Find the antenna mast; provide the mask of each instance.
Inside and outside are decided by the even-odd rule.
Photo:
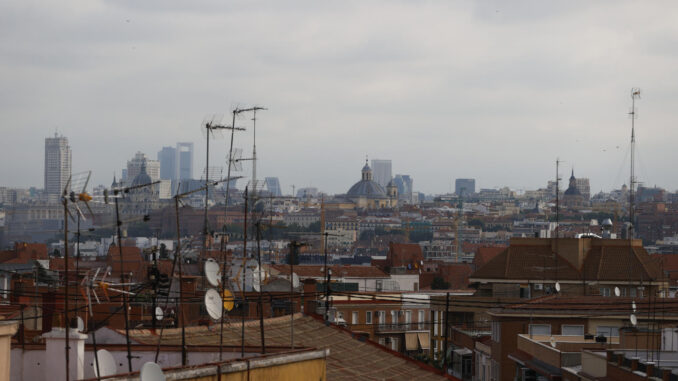
[[[256,114],[258,110],[268,110],[263,107],[255,106],[250,109],[253,113],[253,152],[252,159],[253,163],[252,172],[252,181],[253,187],[252,194],[253,198],[256,198],[257,183],[256,168],[257,161],[256,150]]]
[[[635,214],[635,196],[634,187],[636,183],[635,172],[635,121],[636,117],[635,102],[636,99],[640,99],[640,88],[632,88],[631,92],[632,104],[632,108],[629,114],[631,117],[631,123],[632,127],[631,134],[630,180],[629,195],[629,219],[630,225],[628,235],[629,239],[633,239],[635,227],[634,228]]]

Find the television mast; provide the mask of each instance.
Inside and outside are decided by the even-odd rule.
[[[635,227],[634,228],[635,214],[635,196],[634,187],[636,183],[635,172],[635,121],[636,117],[635,100],[640,98],[640,88],[632,88],[631,92],[632,104],[632,108],[629,114],[631,118],[631,126],[632,124],[631,136],[630,171],[629,201],[629,221],[630,223],[628,235],[629,239],[633,239]]]

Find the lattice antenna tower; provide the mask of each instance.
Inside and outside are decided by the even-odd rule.
[[[637,182],[635,175],[635,120],[637,116],[635,105],[636,99],[640,99],[640,88],[632,88],[631,91],[632,107],[629,113],[631,120],[631,144],[630,163],[629,208],[629,223],[630,223],[628,235],[629,239],[633,239],[635,227],[634,228],[635,214],[635,185]]]

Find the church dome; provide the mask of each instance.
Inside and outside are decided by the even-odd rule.
[[[372,171],[367,162],[361,171],[362,177],[360,181],[356,183],[351,187],[347,193],[347,196],[352,197],[384,198],[386,197],[386,193],[384,189],[381,185],[376,182],[372,180]]]
[[[152,180],[146,171],[146,167],[144,163],[141,167],[141,171],[140,172],[133,180],[131,186],[137,186],[147,184],[152,182]]]

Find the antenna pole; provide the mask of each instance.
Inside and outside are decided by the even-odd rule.
[[[635,102],[636,98],[640,98],[640,89],[636,88],[632,88],[631,94],[632,102],[632,109],[630,113],[632,125],[631,136],[630,178],[629,201],[629,223],[630,221],[629,239],[633,239],[635,228],[634,224],[635,218],[635,196],[634,189],[636,181],[635,176],[635,120],[636,116],[635,107]]]
[[[325,321],[329,321],[329,280],[328,257],[327,248],[328,232],[323,232],[324,238],[324,266],[326,282],[325,285],[326,290],[325,291]]]
[[[126,342],[128,365],[128,371],[132,373],[132,363],[131,346],[129,334],[129,318],[128,303],[127,294],[123,292],[122,294],[123,300],[123,304],[125,323]],[[121,283],[125,283],[124,274],[124,266],[122,245],[121,236],[121,222],[119,214],[119,204],[118,197],[115,197],[116,219],[118,241],[118,245],[120,260],[120,273]]]
[[[261,232],[261,222],[259,219],[256,224],[257,251],[257,255],[259,275],[259,297],[258,301],[259,307],[260,333],[261,339],[262,353],[265,354],[266,353],[265,344],[265,336],[264,323],[263,308],[262,293],[263,281],[261,263],[261,252],[260,248]]]
[[[243,256],[241,270],[242,277],[243,277],[242,281],[241,300],[242,298],[241,319],[241,357],[245,358],[244,357],[245,335],[245,330],[244,326],[245,322],[245,298],[246,276],[247,244],[247,225],[248,203],[248,188],[246,185],[245,192],[244,229]]]
[[[206,156],[205,179],[205,192],[204,215],[204,226],[203,230],[204,236],[203,235],[204,242],[204,246],[205,252],[207,252],[208,240],[208,211],[209,189],[209,144],[210,142],[211,124],[207,122],[205,126],[206,130]]]
[[[224,301],[223,300],[226,280],[225,267],[226,262],[226,258],[224,250],[224,241],[225,231],[222,231],[220,247],[220,252],[222,260],[221,281],[221,293],[222,301],[221,306],[222,312],[220,320],[220,332],[219,355],[219,361],[222,361],[223,353],[223,326],[225,311]]]
[[[183,287],[182,264],[183,259],[181,253],[179,215],[179,194],[175,198],[176,230],[177,228],[177,249],[175,257],[178,257],[179,273],[179,308],[181,327],[182,367],[187,364],[186,344],[185,335],[185,319],[183,305]]]
[[[64,204],[64,262],[65,266],[64,277],[64,308],[65,330],[65,354],[66,376],[66,381],[70,381],[69,374],[69,335],[70,327],[68,315],[68,302],[69,298],[68,291],[69,293],[68,280],[68,266],[69,262],[68,251],[68,216],[66,191],[64,191],[63,206]]]
[[[556,224],[555,231],[556,235],[555,240],[555,246],[556,246],[554,255],[555,265],[555,276],[556,286],[558,283],[558,262],[559,240],[559,179],[560,181],[559,172],[559,167],[560,161],[557,157],[556,164]]]

